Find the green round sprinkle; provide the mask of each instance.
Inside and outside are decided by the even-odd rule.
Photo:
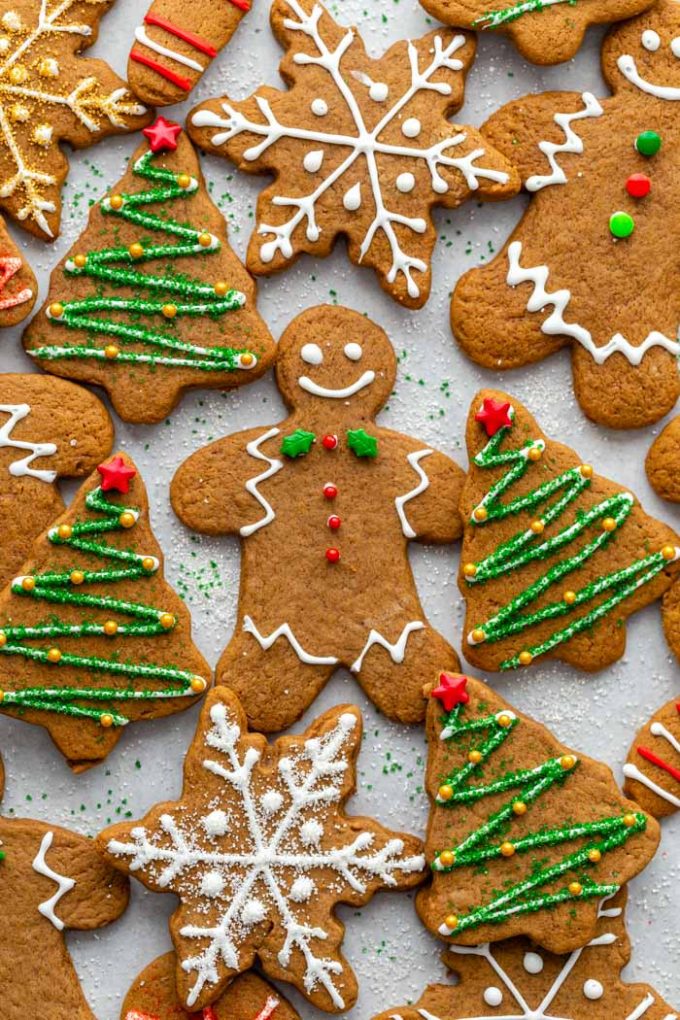
[[[633,219],[628,213],[621,211],[617,211],[610,216],[609,225],[611,233],[615,238],[623,239],[629,237],[633,232],[635,228],[635,224]]]
[[[641,154],[648,157],[656,155],[660,149],[662,144],[661,136],[656,131],[647,130],[638,135],[635,142],[635,148]]]

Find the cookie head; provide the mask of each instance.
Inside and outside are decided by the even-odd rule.
[[[350,407],[353,415],[372,416],[382,407],[392,390],[396,376],[396,359],[390,341],[382,329],[358,313],[332,306],[321,306],[304,313],[291,324],[280,341],[277,368],[277,380],[286,403],[293,408],[318,413]]]
[[[650,10],[612,30],[606,39],[603,48],[603,66],[604,76],[614,92],[631,91],[641,99],[669,101],[680,101],[680,2],[676,0],[663,0]]]

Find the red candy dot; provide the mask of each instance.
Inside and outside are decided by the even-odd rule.
[[[335,450],[338,445],[338,439],[337,435],[333,435],[329,434],[324,436],[322,440],[322,444],[325,449],[330,450]]]
[[[338,530],[341,525],[341,520],[339,516],[335,515],[330,515],[327,522],[329,528],[332,530]]]
[[[323,490],[323,494],[326,499],[330,500],[334,500],[338,494],[338,490],[336,486],[330,483],[329,483],[324,486]]]
[[[641,198],[647,196],[651,189],[651,182],[648,176],[642,173],[637,173],[630,175],[626,182],[626,189],[629,195],[636,198]]]
[[[332,548],[326,549],[326,558],[329,563],[337,563],[340,559],[340,553],[338,549]]]

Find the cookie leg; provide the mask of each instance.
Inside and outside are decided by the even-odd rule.
[[[639,365],[631,364],[621,353],[616,353],[599,366],[588,351],[575,346],[572,360],[575,394],[585,414],[598,424],[613,428],[638,428],[655,423],[673,409],[680,394],[680,377],[675,356],[659,347],[649,350]]]
[[[321,664],[304,662],[287,638],[283,635],[273,642],[269,648],[263,648],[254,635],[241,629],[228,645],[217,666],[216,683],[226,685],[236,692],[245,710],[250,728],[262,732],[275,732],[287,728],[300,718],[325,685],[336,668],[336,663]]]
[[[360,668],[353,667],[353,672],[367,695],[380,711],[392,720],[408,723],[418,723],[425,717],[426,703],[423,693],[423,687],[434,682],[442,670],[455,672],[460,670],[460,662],[456,653],[443,636],[427,625],[424,629],[411,632],[406,643],[403,660],[376,642],[372,643],[361,659]]]

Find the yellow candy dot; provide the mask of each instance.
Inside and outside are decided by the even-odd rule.
[[[217,295],[221,297],[225,296],[228,292],[229,288],[228,284],[224,281],[218,281],[214,286],[214,290]]]
[[[533,654],[527,650],[524,650],[519,654],[518,659],[519,663],[523,666],[529,666],[533,660]]]
[[[676,553],[675,547],[670,545],[666,545],[661,550],[663,558],[668,561],[671,561],[675,559]]]
[[[482,761],[482,753],[478,750],[473,750],[469,752],[468,757],[469,762],[473,764],[477,764]]]
[[[190,685],[193,692],[197,693],[201,693],[206,690],[207,686],[207,682],[203,677],[196,676],[191,679]]]
[[[70,582],[74,585],[80,585],[84,583],[85,577],[84,572],[80,570],[73,570],[70,575]]]
[[[144,253],[143,245],[139,242],[133,242],[129,247],[128,251],[130,256],[134,259],[138,259],[142,257]]]
[[[176,621],[175,616],[169,613],[163,613],[159,618],[159,622],[161,626],[165,629],[170,629],[175,625]]]
[[[507,858],[512,857],[515,853],[515,848],[513,844],[509,842],[505,842],[500,846],[500,851],[502,856]]]
[[[591,863],[597,863],[601,861],[602,855],[600,849],[593,849],[588,852],[588,858]]]
[[[156,566],[156,561],[151,557],[144,557],[142,561],[142,566],[145,571],[153,571]]]
[[[118,625],[116,621],[112,620],[106,620],[103,626],[104,633],[109,636],[112,636],[116,634],[118,630]]]
[[[582,464],[579,469],[581,474],[584,478],[592,478],[594,471],[592,465],[588,464]]]
[[[35,578],[31,576],[23,577],[22,586],[23,590],[28,591],[34,590],[35,586]]]
[[[629,828],[634,827],[637,823],[637,817],[633,814],[629,813],[624,816],[623,821],[625,826]]]
[[[119,349],[116,345],[107,345],[104,349],[104,355],[107,360],[114,360],[118,357],[119,353]]]
[[[602,522],[602,527],[604,531],[608,532],[612,532],[616,529],[617,525],[616,520],[612,517],[606,517]]]
[[[530,530],[535,534],[542,534],[545,528],[545,525],[543,521],[538,519],[536,519],[531,522],[530,526]]]
[[[245,353],[240,356],[240,361],[242,366],[247,367],[251,366],[254,363],[255,359],[253,355],[249,353]]]
[[[474,643],[478,644],[484,642],[486,635],[484,630],[480,628],[475,628],[472,632],[471,636]]]
[[[533,446],[529,451],[528,456],[529,460],[535,462],[541,459],[543,453],[543,449],[537,446]]]
[[[452,931],[456,929],[458,925],[458,919],[456,915],[448,915],[445,919],[445,925],[448,929]]]
[[[452,866],[455,862],[455,855],[453,851],[449,850],[444,850],[439,856],[439,860],[442,866],[447,868]]]
[[[563,595],[563,601],[568,605],[573,605],[576,600],[576,593],[570,590],[566,590]]]
[[[583,889],[582,885],[578,882],[574,881],[568,887],[569,891],[571,895],[578,896],[582,893]]]
[[[119,522],[121,526],[125,528],[129,528],[133,527],[136,522],[136,519],[134,514],[128,511],[124,511],[119,518]]]
[[[568,754],[561,757],[559,763],[563,770],[568,771],[574,768],[576,764],[576,758],[572,755]]]
[[[454,793],[453,787],[449,784],[445,784],[439,787],[438,794],[439,799],[446,801],[450,800],[453,797]]]
[[[114,720],[112,715],[108,713],[103,713],[100,717],[100,725],[104,728],[110,728],[113,726]]]
[[[512,717],[505,713],[503,713],[497,717],[497,724],[503,728],[507,728],[511,725],[512,721]]]
[[[515,801],[513,804],[512,809],[514,813],[519,816],[524,815],[527,811],[527,805],[522,801]]]
[[[476,508],[473,512],[473,517],[475,521],[482,522],[486,521],[488,517],[488,513],[485,507],[481,506]]]
[[[50,305],[49,309],[49,313],[51,317],[56,318],[61,318],[64,313],[64,308],[63,304],[59,302],[55,302]]]
[[[47,659],[50,663],[55,664],[61,660],[62,654],[58,648],[54,647],[49,649],[47,653]]]
[[[210,247],[212,244],[212,235],[206,232],[202,232],[198,238],[198,242],[201,247]]]
[[[469,577],[474,577],[477,572],[477,566],[473,563],[466,563],[463,568],[463,572],[464,576]]]
[[[72,527],[67,524],[62,524],[57,528],[58,537],[63,540],[67,540],[71,538],[72,534]]]
[[[172,304],[165,304],[162,309],[162,314],[167,318],[172,318],[176,317],[177,313],[177,309],[176,305]]]
[[[87,263],[87,256],[83,254],[77,254],[73,260],[74,264],[77,268],[81,268],[81,269],[85,267]]]
[[[2,647],[6,644],[7,640],[7,637],[4,631],[0,631],[0,647]]]
[[[118,194],[115,194],[109,198],[109,204],[111,208],[117,211],[123,207],[124,203],[124,199],[122,195]]]
[[[185,189],[189,188],[191,184],[191,177],[185,173],[180,173],[177,178],[177,183],[180,188]]]

